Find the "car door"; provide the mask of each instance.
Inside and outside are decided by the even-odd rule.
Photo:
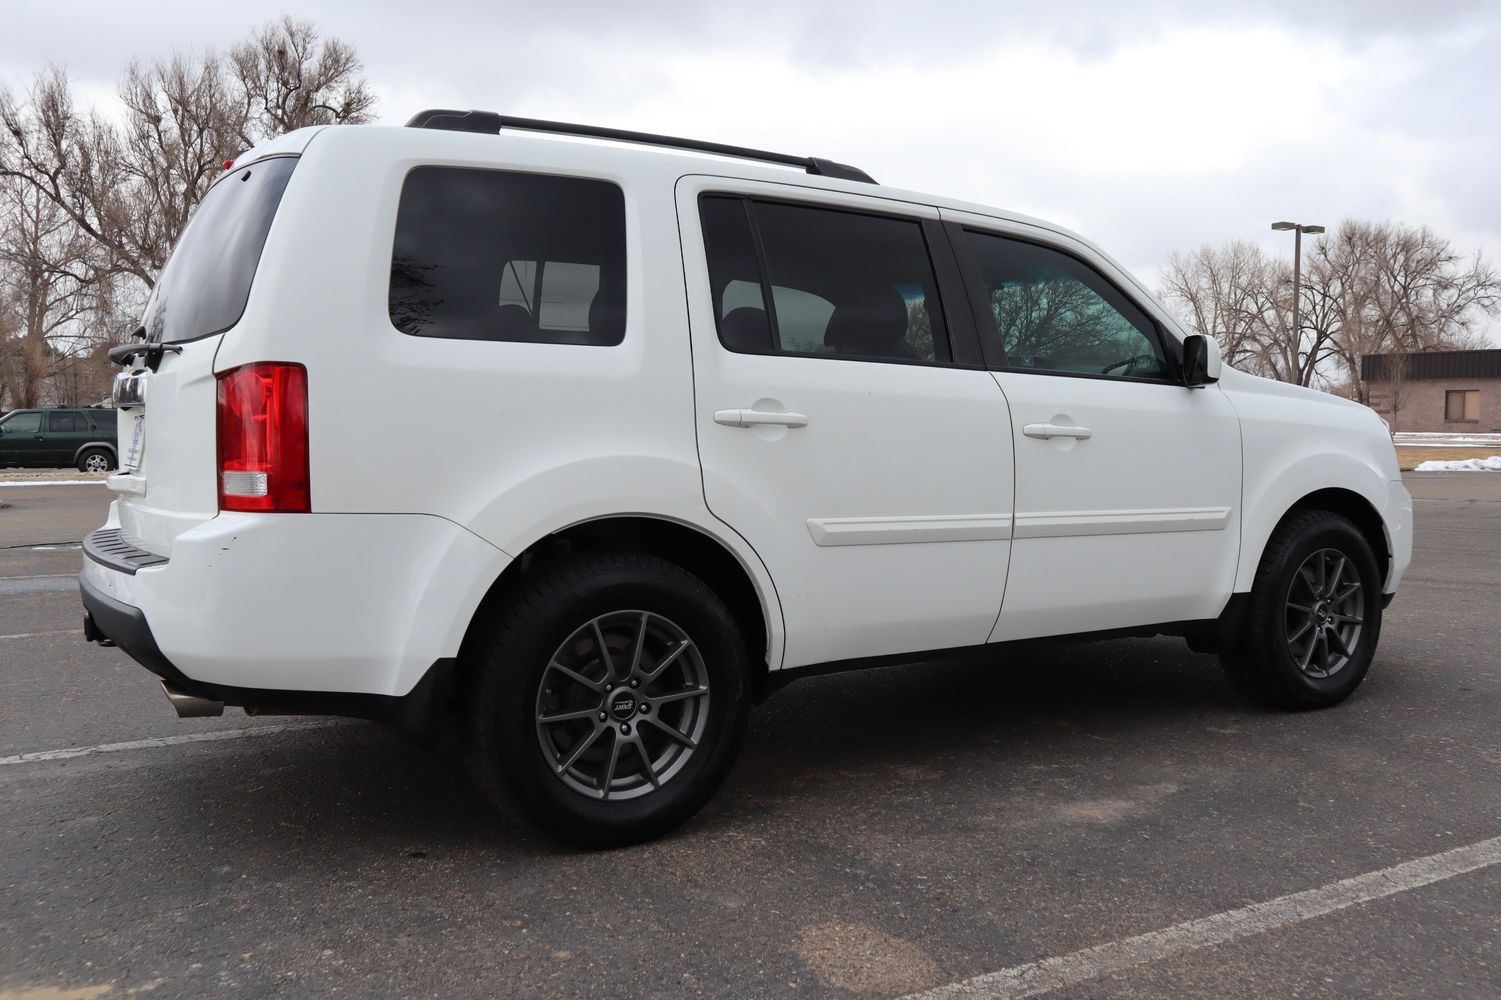
[[[688,284],[699,446],[708,509],[753,545],[773,579],[784,614],[787,666],[982,644],[991,632],[1005,586],[1012,496],[1012,454],[1005,401],[981,359],[952,255],[933,209],[791,186],[688,176],[679,182],[678,205]]]
[[[43,413],[39,411],[17,411],[7,415],[0,424],[0,463],[23,466],[34,466],[44,464],[46,441],[43,425]]]
[[[45,461],[47,465],[62,466],[72,465],[78,449],[90,440],[90,430],[87,420],[81,412],[74,410],[52,410],[47,413],[47,429],[45,445]]]
[[[1016,459],[1015,520],[1008,591],[992,639],[998,641],[1207,619],[1219,615],[1231,592],[1239,550],[1241,454],[1238,418],[1218,386],[1190,388],[1181,384],[1181,344],[1129,278],[1086,244],[1039,228],[944,212],[970,291],[993,370],[1009,404]]]

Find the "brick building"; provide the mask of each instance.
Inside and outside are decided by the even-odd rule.
[[[1369,404],[1399,432],[1501,432],[1501,349],[1477,350],[1362,356],[1361,374],[1367,390]]]

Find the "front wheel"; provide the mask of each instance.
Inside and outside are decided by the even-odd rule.
[[[614,846],[657,837],[694,815],[720,784],[737,751],[749,707],[749,658],[740,629],[725,604],[706,584],[679,566],[654,557],[632,554],[595,554],[569,558],[538,571],[510,590],[492,626],[468,653],[467,750],[481,788],[503,800],[512,794],[540,824],[567,840],[591,846]]]
[[[1293,515],[1277,528],[1268,544],[1254,581],[1244,631],[1234,646],[1221,654],[1230,679],[1251,697],[1274,707],[1301,709],[1328,707],[1341,702],[1357,688],[1370,668],[1379,636],[1382,616],[1381,577],[1371,546],[1350,520],[1331,512],[1313,511]]]

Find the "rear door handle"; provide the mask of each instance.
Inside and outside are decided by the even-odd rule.
[[[727,426],[744,428],[762,425],[781,426],[791,428],[799,428],[808,425],[808,417],[801,413],[786,411],[778,412],[739,408],[719,410],[714,413],[714,419],[716,423]]]
[[[1083,440],[1092,437],[1092,432],[1090,428],[1078,425],[1062,425],[1050,423],[1034,423],[1025,425],[1023,429],[1025,436],[1045,440],[1060,437],[1068,437]]]

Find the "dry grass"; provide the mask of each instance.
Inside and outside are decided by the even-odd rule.
[[[1501,448],[1493,447],[1406,447],[1398,445],[1396,449],[1401,470],[1410,471],[1422,462],[1432,460],[1447,460],[1482,459],[1501,453]]]

